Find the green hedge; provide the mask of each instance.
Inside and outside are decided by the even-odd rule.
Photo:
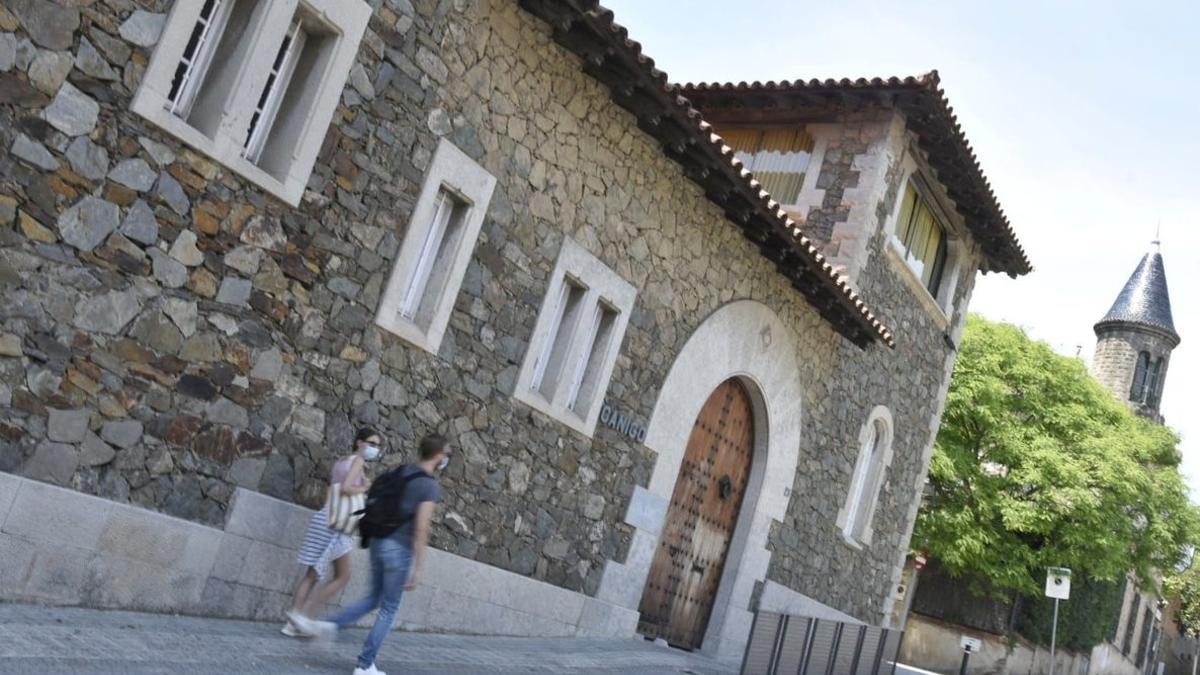
[[[1088,651],[1111,635],[1119,616],[1123,587],[1119,581],[1098,581],[1077,575],[1072,578],[1071,598],[1060,602],[1057,641],[1058,647],[1075,651]],[[1050,645],[1054,605],[1054,601],[1043,596],[1022,598],[1022,605],[1015,628],[1017,633],[1029,640],[1044,645]]]

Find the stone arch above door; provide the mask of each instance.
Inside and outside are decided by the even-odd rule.
[[[636,486],[625,519],[635,530],[625,563],[607,562],[597,598],[636,611],[693,424],[708,395],[724,381],[734,376],[745,384],[755,405],[756,447],[750,483],[702,650],[729,658],[739,656],[752,620],[748,607],[755,583],[764,579],[771,555],[766,547],[771,521],[785,518],[800,448],[802,387],[799,378],[796,336],[769,307],[756,301],[744,300],[727,303],[705,319],[687,340],[669,370],[647,427],[645,445],[658,454],[648,487]]]

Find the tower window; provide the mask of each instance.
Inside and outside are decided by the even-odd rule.
[[[1149,361],[1150,357],[1148,352],[1143,351],[1139,353],[1135,369],[1130,395],[1130,400],[1134,402],[1141,402],[1144,396],[1145,385],[1149,368]]]
[[[1151,365],[1147,379],[1145,400],[1145,404],[1149,406],[1157,406],[1160,394],[1162,383],[1162,376],[1163,358],[1159,357]]]
[[[1130,402],[1151,406],[1157,405],[1161,393],[1162,379],[1162,371],[1164,364],[1163,356],[1153,360],[1148,351],[1141,351],[1138,355],[1130,393]]]

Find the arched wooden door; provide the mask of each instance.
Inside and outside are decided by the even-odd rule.
[[[639,632],[646,636],[663,639],[673,645],[690,649],[700,646],[708,623],[750,473],[754,443],[753,413],[750,398],[744,386],[734,378],[718,386],[708,398],[694,423],[640,604]]]

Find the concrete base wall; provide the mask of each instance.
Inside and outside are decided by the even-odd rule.
[[[1111,643],[1105,642],[1094,648],[1091,655],[1092,673],[1102,673],[1106,675],[1139,675],[1139,670],[1134,662]]]
[[[1048,675],[1051,661],[1048,649],[1019,639],[1010,642],[1003,636],[940,622],[924,616],[914,614],[909,617],[899,659],[904,664],[940,673],[959,673],[963,655],[959,639],[964,635],[980,639],[982,643],[982,651],[971,655],[966,673],[970,675]],[[1124,670],[1090,669],[1089,655],[1058,650],[1055,659],[1055,675],[1124,674]]]
[[[859,624],[863,623],[856,618],[807,596],[772,581],[767,581],[764,585],[759,604],[761,610],[854,624]]]
[[[293,588],[303,571],[295,559],[312,510],[238,488],[222,529],[203,526],[130,505],[118,503],[0,472],[0,600],[180,613],[281,622]],[[638,614],[586,596],[431,548],[418,589],[407,594],[402,602],[399,627],[406,630],[525,636],[634,636]],[[369,564],[365,550],[352,553],[353,579],[334,604],[345,605],[367,592]]]

